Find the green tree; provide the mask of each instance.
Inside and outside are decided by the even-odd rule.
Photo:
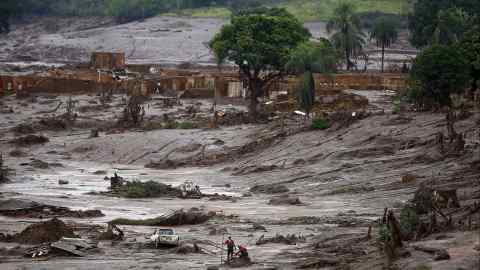
[[[345,58],[347,70],[350,70],[354,65],[350,59],[359,55],[362,51],[365,44],[365,35],[361,28],[361,21],[353,5],[348,2],[342,2],[335,8],[333,17],[327,22],[327,32],[330,33],[335,32],[331,37],[332,42],[337,49],[341,51]]]
[[[315,100],[315,83],[313,73],[326,73],[333,72],[336,67],[336,53],[333,47],[329,41],[323,38],[320,42],[316,42],[308,41],[301,44],[294,50],[292,52],[289,60],[287,64],[287,70],[297,74],[303,74],[302,84],[299,90],[298,97],[300,106],[307,114],[309,116],[312,108],[313,108]]]
[[[421,104],[424,108],[435,104],[443,106],[451,106],[452,102],[450,95],[454,93],[462,93],[470,80],[470,70],[468,62],[457,46],[433,45],[420,53],[415,60],[410,73],[410,77],[413,83],[421,93],[417,95],[422,97]]]
[[[10,20],[13,15],[17,12],[18,12],[18,1],[10,0],[3,0],[1,1],[0,2],[0,33],[8,33],[10,30]]]
[[[453,10],[457,9],[461,10],[473,18],[474,16],[477,23],[480,18],[480,5],[478,0],[416,0],[413,7],[413,11],[409,16],[409,20],[410,40],[413,45],[419,48],[431,44],[436,40],[431,38],[435,36],[435,32],[443,28],[443,32],[445,33],[445,27],[457,27],[458,17],[454,16],[453,15],[458,12]],[[447,32],[455,33],[456,30],[447,30]],[[441,10],[443,14],[439,14]]]
[[[382,51],[381,68],[382,73],[384,72],[384,68],[385,48],[391,47],[389,46],[396,41],[398,36],[398,27],[397,21],[384,16],[378,18],[375,22],[370,34],[370,38],[376,40],[377,47],[381,47]]]
[[[435,30],[434,30],[432,43],[441,44],[452,44],[458,42],[462,37],[465,32],[468,28],[471,20],[469,15],[461,9],[455,7],[444,10],[440,10],[437,15],[437,18]]]
[[[462,55],[466,57],[470,67],[470,74],[472,78],[471,93],[475,92],[478,88],[478,83],[480,79],[480,25],[477,25],[464,35],[463,39],[460,42],[460,47]]]
[[[250,106],[249,110],[251,118],[255,121],[257,117],[257,112],[258,98],[264,96],[264,90],[275,80],[280,78],[285,75],[285,67],[291,52],[297,45],[309,39],[311,35],[307,29],[292,15],[283,9],[274,8],[270,9],[262,8],[241,12],[232,18],[231,23],[223,26],[220,32],[211,40],[210,45],[219,63],[228,60],[235,63],[239,68],[241,73],[248,81],[248,85],[250,96]]]

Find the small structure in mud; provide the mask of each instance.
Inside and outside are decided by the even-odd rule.
[[[123,53],[105,52],[93,52],[91,56],[91,61],[90,63],[91,67],[98,69],[105,69],[109,70],[118,69],[123,69],[126,67],[125,58],[125,54]]]

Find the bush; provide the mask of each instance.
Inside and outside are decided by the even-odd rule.
[[[395,99],[394,97],[393,104],[393,113],[397,114],[401,112],[401,105],[402,101],[400,97],[396,97]]]
[[[163,128],[168,129],[177,129],[179,125],[180,124],[176,121],[172,120],[171,121],[167,121],[163,126]]]
[[[191,122],[182,122],[178,124],[178,128],[181,129],[194,129],[195,127],[195,125]]]
[[[380,226],[378,234],[378,241],[385,243],[391,239],[391,234],[387,226],[387,225],[384,224]]]
[[[403,234],[407,236],[412,236],[413,234],[416,230],[418,226],[419,222],[419,218],[414,208],[408,205],[401,210],[400,217],[400,226]]]
[[[455,93],[459,94],[463,93],[470,79],[470,68],[465,57],[456,46],[433,45],[420,53],[415,60],[410,73],[410,78],[414,89],[421,92],[416,94],[422,105],[427,107],[432,105],[449,106],[451,105],[450,95]]]
[[[131,182],[127,182],[124,186],[118,188],[117,191],[121,197],[132,198],[149,198],[162,197],[166,197],[179,196],[180,190],[174,188],[169,185],[159,183],[152,181],[144,182],[136,181]]]
[[[330,127],[330,123],[326,119],[322,118],[317,118],[312,121],[312,129],[319,130],[324,130],[329,128]]]

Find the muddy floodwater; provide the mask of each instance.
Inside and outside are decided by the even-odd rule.
[[[293,269],[319,259],[337,266],[347,261],[359,269],[381,269],[385,259],[376,245],[376,222],[382,217],[384,208],[399,209],[413,196],[418,184],[402,181],[404,175],[413,174],[419,179],[427,179],[435,175],[444,179],[461,174],[471,187],[477,187],[475,173],[469,167],[469,156],[458,158],[438,158],[428,143],[444,126],[444,115],[431,113],[406,113],[400,116],[393,114],[392,91],[347,91],[351,94],[367,97],[370,103],[367,109],[369,115],[350,124],[323,131],[299,129],[305,120],[291,115],[288,136],[276,136],[280,126],[274,121],[267,124],[225,126],[218,129],[187,129],[119,130],[100,132],[99,137],[90,137],[92,121],[99,125],[117,121],[122,109],[122,96],[113,96],[112,105],[101,110],[86,110],[97,96],[75,96],[79,107],[86,106],[79,115],[77,126],[66,130],[39,130],[35,133],[49,137],[48,143],[24,146],[17,146],[10,141],[21,135],[12,131],[21,123],[33,123],[48,116],[48,111],[68,98],[63,96],[40,96],[31,101],[5,97],[2,102],[15,113],[0,114],[1,152],[6,153],[6,165],[13,170],[10,182],[2,184],[0,198],[30,200],[48,205],[62,206],[77,210],[100,210],[105,216],[92,218],[61,218],[68,223],[75,224],[82,239],[92,238],[92,231],[106,228],[106,223],[117,218],[140,219],[154,218],[177,210],[194,208],[217,213],[216,217],[200,224],[174,227],[183,243],[196,243],[203,252],[183,254],[172,248],[152,248],[145,237],[157,227],[118,225],[125,233],[125,241],[99,241],[97,249],[84,257],[54,257],[47,260],[27,258],[12,252],[22,247],[15,243],[0,243],[0,269],[202,269],[219,265],[226,255],[221,248],[222,239],[231,235],[238,244],[247,245],[253,264],[240,269]],[[205,195],[220,194],[227,200],[214,200],[212,196],[198,199],[160,198],[131,199],[108,195],[110,184],[109,179],[115,172],[129,181],[150,181],[177,186],[187,181],[193,181]],[[406,269],[415,269],[419,262],[433,263],[439,269],[454,269],[458,264],[470,270],[475,268],[475,232],[453,232],[447,238],[424,243],[450,247],[450,261],[433,262],[429,256],[412,250],[413,257],[401,261]],[[147,102],[150,119],[162,118],[164,113],[182,116],[186,107],[196,104],[200,113],[209,114],[210,100],[184,100],[180,107],[163,108],[153,99]],[[1,216],[0,233],[13,234],[40,220]],[[458,122],[457,129],[465,131],[467,148],[476,151],[476,131],[470,128],[475,117]],[[274,239],[279,236],[295,235],[295,241],[260,243],[260,239]],[[299,203],[271,203],[282,196],[297,198]],[[244,105],[231,105],[226,101],[219,109],[247,110]],[[202,166],[189,164],[187,160],[203,160]],[[267,192],[280,186],[284,189],[277,195]],[[366,238],[370,226],[374,226],[372,238]],[[220,156],[228,157],[222,161],[214,161]],[[161,164],[184,164],[168,167]],[[155,169],[151,164],[163,166]]]

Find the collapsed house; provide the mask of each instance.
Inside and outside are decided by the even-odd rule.
[[[87,65],[83,64],[75,67],[57,67],[27,75],[0,75],[0,93],[33,93],[37,92],[48,93],[96,93],[100,91],[109,91],[115,93],[123,93],[147,95],[158,93],[173,92],[188,98],[206,98],[221,97],[238,98],[247,96],[248,84],[237,70],[232,69],[221,71],[215,69],[203,68],[199,70],[168,69],[157,65],[127,65],[124,53],[93,52],[91,56],[91,62]],[[342,73],[332,75],[314,74],[315,82],[315,87],[318,92],[327,91],[339,91],[348,89],[367,90],[400,90],[406,87],[406,79],[402,73]],[[282,96],[293,96],[301,83],[301,78],[297,76],[289,76],[271,83],[265,91],[268,99],[276,99]]]

